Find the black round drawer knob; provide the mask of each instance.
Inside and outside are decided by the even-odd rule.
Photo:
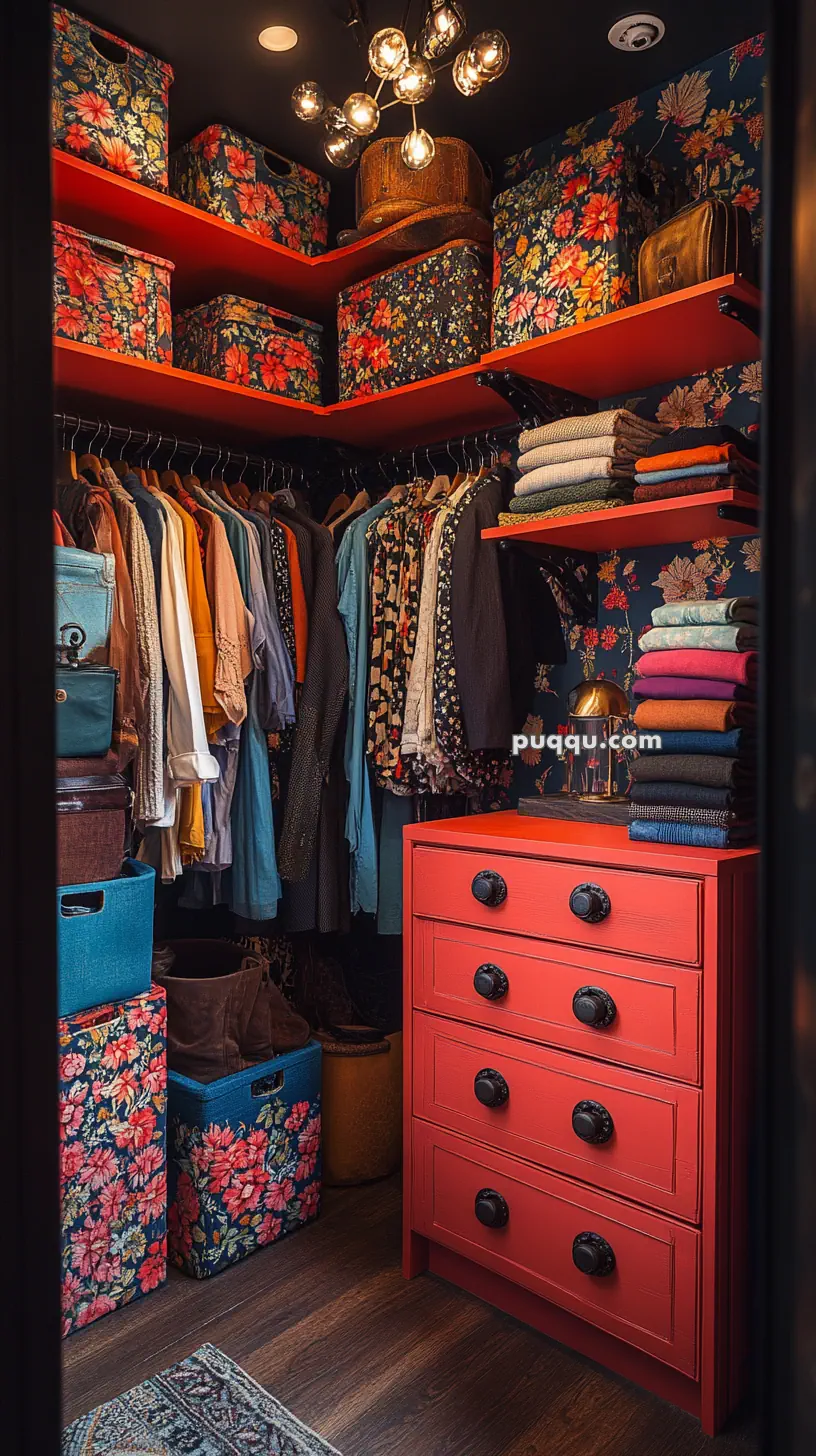
[[[587,986],[579,989],[573,997],[572,1007],[575,1017],[585,1025],[600,1028],[608,1027],[616,1019],[617,1007],[612,997],[602,988]]]
[[[476,1195],[475,1204],[475,1213],[478,1220],[485,1226],[491,1228],[504,1228],[509,1220],[509,1207],[502,1195],[492,1189],[483,1189]]]
[[[485,870],[476,874],[471,887],[474,898],[480,903],[488,907],[495,907],[501,905],[507,897],[507,885],[502,876],[493,870]]]
[[[580,1272],[589,1276],[602,1277],[611,1275],[615,1269],[616,1263],[614,1252],[608,1241],[601,1236],[592,1232],[584,1232],[574,1239],[572,1251],[573,1263]]]
[[[476,1098],[486,1107],[497,1107],[506,1103],[509,1097],[509,1087],[503,1076],[497,1071],[490,1069],[483,1069],[476,1076],[474,1080],[474,1090]]]
[[[609,896],[601,886],[591,883],[582,883],[574,888],[569,898],[569,906],[573,914],[587,923],[598,923],[609,915],[611,908],[611,902]]]
[[[498,1000],[507,995],[509,988],[508,976],[498,967],[489,963],[485,963],[477,968],[474,977],[474,988],[481,997],[488,1000]]]
[[[584,1141],[591,1144],[600,1144],[608,1142],[614,1133],[614,1125],[612,1117],[603,1105],[591,1100],[583,1100],[575,1105],[572,1115],[572,1126],[576,1135]]]

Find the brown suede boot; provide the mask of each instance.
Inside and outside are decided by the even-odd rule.
[[[168,941],[154,948],[153,979],[166,990],[168,1019],[168,1064],[171,1070],[205,1084],[241,1071],[262,1057],[271,1058],[273,1050],[261,1048],[260,1037],[251,1039],[258,1053],[246,1051],[246,1037],[265,974],[269,975],[266,961],[228,943],[212,940]]]

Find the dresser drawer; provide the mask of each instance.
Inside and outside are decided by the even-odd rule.
[[[419,1013],[414,1016],[413,1113],[475,1141],[693,1222],[699,1218],[700,1095],[697,1089],[648,1077]]]
[[[561,1047],[579,1053],[690,1082],[699,1081],[701,1005],[701,973],[697,970],[612,955],[596,955],[580,948],[567,950],[537,941],[429,920],[414,920],[413,989],[415,1007]],[[589,1025],[577,1013],[595,1020]]]
[[[415,1119],[413,1123],[412,1227],[419,1233],[531,1291],[694,1378],[697,1373],[697,1314],[700,1235],[696,1230],[575,1185],[569,1180],[538,1170]],[[572,1255],[578,1239],[577,1257],[605,1263],[610,1248],[615,1262],[612,1272],[603,1275],[581,1272]],[[486,1227],[476,1215],[477,1199],[484,1216],[507,1216],[503,1227]],[[478,1199],[484,1189],[494,1197]]]
[[[418,847],[413,850],[413,914],[503,931],[695,965],[700,963],[702,884],[696,879],[637,871],[625,871],[503,854]],[[608,900],[608,913],[593,922],[584,919],[570,909],[571,893],[584,883],[599,887]],[[493,879],[480,882],[498,894],[496,903],[483,904],[473,893],[474,879],[485,872]],[[594,912],[603,898],[593,894],[590,909]]]

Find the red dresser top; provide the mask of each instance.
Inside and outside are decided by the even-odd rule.
[[[441,821],[407,826],[403,834],[407,842],[446,848],[483,850],[579,862],[590,858],[607,865],[716,877],[742,861],[758,859],[758,846],[726,850],[630,841],[626,827],[533,818],[506,811],[467,816]]]

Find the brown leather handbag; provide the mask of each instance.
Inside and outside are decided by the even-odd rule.
[[[756,258],[751,236],[750,217],[745,209],[716,198],[706,198],[688,205],[650,234],[640,248],[638,264],[640,302],[646,301],[732,273],[737,273],[754,282],[756,270]]]
[[[490,182],[475,152],[462,140],[446,137],[437,138],[434,160],[425,168],[416,172],[405,166],[400,152],[402,137],[380,138],[369,146],[361,157],[357,178],[357,232],[364,237],[425,210],[454,205],[488,218],[491,198]]]

